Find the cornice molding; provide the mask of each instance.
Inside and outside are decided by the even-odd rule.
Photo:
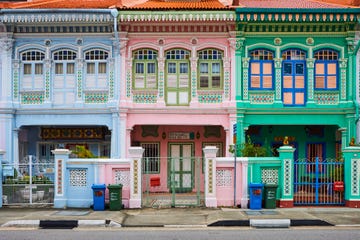
[[[154,21],[157,22],[163,21],[168,22],[173,22],[196,21],[235,21],[236,15],[234,11],[196,11],[188,12],[166,11],[159,12],[139,11],[134,12],[130,11],[128,12],[120,12],[119,18],[118,18],[120,22],[143,22],[141,21],[150,22]]]
[[[360,12],[341,12],[343,13],[337,12],[330,13],[326,12],[284,12],[278,11],[280,12],[237,12],[236,20],[241,23],[244,22],[279,22],[283,23],[290,22],[295,22],[318,23],[332,23],[357,22],[360,18]]]
[[[0,16],[0,22],[5,23],[43,23],[60,22],[58,23],[65,22],[80,22],[89,23],[89,22],[96,23],[94,22],[101,23],[106,23],[113,22],[113,18],[109,12],[109,14],[105,13],[46,13],[40,13],[36,14],[32,13],[8,13]]]

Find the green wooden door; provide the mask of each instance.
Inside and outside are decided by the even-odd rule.
[[[193,157],[192,159],[193,145],[191,144],[170,144],[170,152],[169,165],[170,169],[169,180],[171,190],[177,192],[188,192],[192,191],[194,185],[193,182],[194,177],[193,176]]]

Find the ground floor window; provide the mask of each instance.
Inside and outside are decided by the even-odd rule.
[[[152,142],[153,143],[141,143],[140,146],[144,149],[143,158],[143,172],[146,173],[160,173],[160,158],[159,154],[160,154],[159,148],[160,149],[159,145],[161,144]]]

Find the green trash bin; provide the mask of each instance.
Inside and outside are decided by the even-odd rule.
[[[111,184],[106,187],[109,189],[109,209],[112,210],[121,210],[122,208],[122,184]]]
[[[276,197],[277,189],[278,185],[276,184],[266,184],[264,187],[264,198],[265,202],[264,207],[267,209],[275,209],[276,207]]]

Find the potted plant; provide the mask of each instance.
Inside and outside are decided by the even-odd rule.
[[[96,157],[90,150],[86,149],[86,147],[85,146],[77,145],[76,144],[76,148],[74,152],[72,153],[76,154],[78,158],[96,158]]]
[[[249,135],[247,135],[247,141],[244,143],[242,145],[240,149],[242,156],[247,157],[264,157],[267,155],[267,151],[265,147],[261,146],[255,146],[251,139]]]

